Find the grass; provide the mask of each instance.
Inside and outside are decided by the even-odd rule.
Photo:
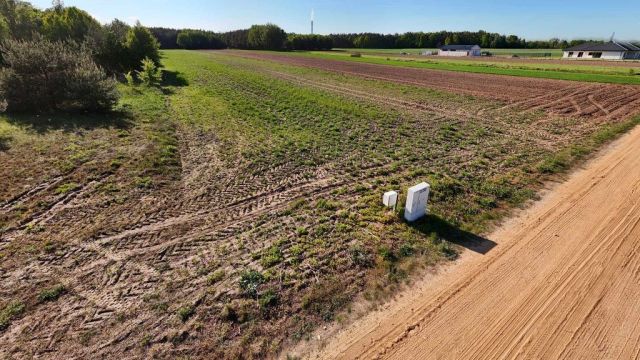
[[[4,330],[10,325],[11,321],[18,317],[24,312],[25,306],[22,302],[18,301],[13,301],[9,303],[4,307],[0,311],[0,331]]]
[[[140,358],[162,338],[177,345],[155,348],[159,357],[178,357],[186,346],[214,358],[274,356],[289,342],[307,338],[319,325],[346,317],[354,299],[365,298],[376,304],[394,294],[417,274],[456,257],[463,247],[489,241],[481,238],[504,216],[534,197],[544,180],[573,166],[601,145],[638,123],[638,118],[628,122],[550,117],[543,113],[503,109],[504,103],[314,69],[203,52],[165,51],[165,83],[156,88],[122,86],[123,98],[119,108],[127,124],[80,126],[47,125],[45,129],[34,120],[0,117],[0,133],[9,139],[0,154],[7,186],[0,189],[5,201],[41,184],[42,190],[9,208],[0,218],[9,229],[54,206],[62,193],[79,192],[73,201],[38,230],[39,222],[17,235],[10,246],[2,248],[1,270],[18,269],[48,260],[55,271],[60,260],[66,271],[98,263],[73,288],[74,295],[88,290],[117,302],[125,286],[134,290],[126,300],[128,314],[119,323],[107,321],[92,331],[71,338],[89,344],[117,331],[114,326],[136,327],[135,344],[121,342]],[[401,205],[395,213],[381,205],[382,192],[403,189],[422,181],[432,184],[431,217],[412,225],[403,222]],[[25,282],[6,296],[27,301],[29,313],[44,316],[65,292],[63,285],[42,289],[42,282]],[[353,97],[311,84],[344,87],[372,95],[432,105],[435,111],[418,111]],[[68,247],[111,236],[87,259],[68,256]],[[17,303],[2,309],[5,328],[27,308]],[[98,261],[100,248],[118,255],[111,261]]]
[[[631,73],[629,68],[605,66],[583,65],[572,62],[565,65],[537,63],[500,62],[489,60],[464,60],[429,58],[422,59],[389,57],[373,54],[364,54],[360,57],[350,57],[349,53],[331,52],[317,52],[300,52],[292,53],[301,56],[306,56],[327,59],[335,59],[376,64],[451,71],[511,76],[565,80],[580,82],[594,82],[618,84],[631,84],[636,85],[640,84],[640,65]]]
[[[38,299],[40,303],[45,302],[54,301],[56,300],[67,291],[64,285],[60,284],[48,289],[44,290],[39,294]]]

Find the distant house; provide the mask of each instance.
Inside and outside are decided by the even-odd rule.
[[[467,56],[481,56],[481,47],[477,45],[447,45],[439,48],[438,55],[441,56],[460,56],[458,57]]]
[[[613,41],[605,43],[586,43],[571,47],[563,50],[563,58],[572,59],[598,59],[615,60],[640,59],[640,48],[632,44]]]

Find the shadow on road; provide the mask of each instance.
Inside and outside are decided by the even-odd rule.
[[[491,240],[469,232],[460,229],[449,222],[435,215],[429,215],[426,217],[413,223],[409,223],[408,225],[418,231],[426,235],[430,235],[434,233],[442,239],[480,254],[486,254],[494,248],[497,244]]]

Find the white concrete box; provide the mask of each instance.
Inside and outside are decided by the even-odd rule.
[[[396,206],[398,197],[398,193],[395,191],[388,191],[390,192],[385,192],[383,196],[383,204],[387,207],[391,208]]]
[[[412,187],[408,189],[407,199],[405,209],[405,219],[410,222],[415,221],[423,217],[427,214],[427,208],[430,190],[430,185],[425,182]]]

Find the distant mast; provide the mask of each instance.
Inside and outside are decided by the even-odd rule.
[[[314,9],[312,9],[311,12],[311,35],[315,34],[314,33]]]

